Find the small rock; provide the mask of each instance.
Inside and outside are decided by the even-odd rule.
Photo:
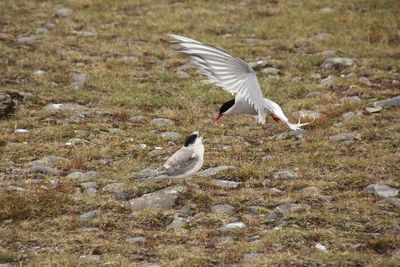
[[[133,123],[136,123],[144,121],[146,119],[145,116],[140,116],[141,115],[137,116],[133,116],[129,118],[129,121]]]
[[[91,195],[96,193],[97,191],[97,189],[92,187],[91,187],[89,188],[88,188],[84,190],[84,194]]]
[[[40,27],[36,29],[36,34],[43,35],[50,33],[48,32],[50,31],[46,28],[44,27]]]
[[[349,67],[354,65],[354,60],[350,58],[334,57],[332,57],[327,59],[321,64],[320,68],[324,69],[339,68],[345,67]]]
[[[81,194],[82,192],[81,188],[79,187],[75,187],[74,190],[74,194],[77,195]]]
[[[34,44],[34,43],[38,38],[39,40],[39,36],[35,35],[30,35],[32,36],[22,37],[18,37],[17,39],[17,43],[21,44],[30,45]]]
[[[315,248],[321,251],[327,253],[325,252],[329,252],[328,251],[327,247],[321,244],[322,243],[317,243],[315,246]]]
[[[222,165],[222,166],[215,167],[209,168],[198,173],[198,175],[202,176],[203,177],[210,177],[215,175],[221,172],[231,169],[236,168],[233,166]]]
[[[28,190],[22,187],[10,185],[6,187],[6,190],[9,191],[25,191]]]
[[[232,237],[230,236],[224,236],[217,238],[217,242],[220,243],[230,243],[234,241]]]
[[[265,221],[271,223],[269,222],[273,222],[277,221],[278,217],[279,219],[279,216],[276,212],[272,212],[272,213],[267,216],[266,215]]]
[[[190,75],[186,72],[182,70],[177,70],[176,73],[177,77],[181,79],[186,79],[190,78]]]
[[[173,141],[175,140],[179,140],[181,137],[181,135],[179,133],[170,131],[165,131],[167,132],[163,132],[160,134],[162,138]]]
[[[23,133],[21,134],[26,133],[27,133],[30,131],[26,129],[15,129],[16,130],[13,132],[17,133],[21,133],[19,134]]]
[[[273,195],[277,195],[275,196],[279,195],[282,195],[282,191],[276,188],[267,188],[266,187],[265,192],[270,194]]]
[[[215,205],[211,207],[211,211],[214,213],[221,214],[228,214],[233,212],[234,211],[234,207],[228,204],[218,204],[220,205]]]
[[[393,206],[400,208],[400,198],[388,197],[384,199],[385,202],[392,205]]]
[[[60,17],[64,18],[70,16],[72,14],[72,10],[68,8],[60,8],[56,10],[55,15],[56,17]]]
[[[81,229],[80,227],[80,232],[96,232],[100,230],[98,227],[82,227]]]
[[[45,106],[44,110],[49,112],[60,111],[75,111],[84,110],[88,108],[86,107],[78,104],[68,103],[65,103],[61,104],[49,104]]]
[[[278,179],[285,179],[292,180],[298,177],[297,173],[294,172],[289,170],[281,170],[277,172],[276,171],[273,175],[273,178]]]
[[[337,10],[335,8],[329,7],[323,7],[325,8],[321,8],[319,11],[319,13],[327,14],[332,13],[333,13]]]
[[[31,172],[34,173],[41,173],[47,175],[57,175],[61,173],[61,171],[56,168],[50,167],[43,164],[38,163],[31,165]]]
[[[79,37],[93,37],[97,35],[97,33],[93,31],[72,31],[72,33]]]
[[[112,183],[103,187],[102,190],[103,191],[110,193],[112,193],[124,191],[124,190],[126,187],[127,186],[123,183]]]
[[[291,83],[298,83],[304,80],[303,79],[303,78],[299,76],[294,77],[292,78]]]
[[[342,113],[342,117],[344,120],[348,120],[353,118],[357,116],[356,115],[354,112],[350,111],[348,112],[347,112],[343,114]]]
[[[137,62],[139,61],[139,57],[135,56],[124,56],[120,59],[125,63],[130,63]]]
[[[321,80],[320,83],[322,85],[327,88],[332,89],[334,88],[335,84],[335,80],[333,76],[329,75],[328,77]]]
[[[273,213],[276,213],[285,215],[301,211],[307,211],[311,209],[311,208],[309,205],[305,204],[300,204],[286,203],[280,205],[273,210]]]
[[[151,122],[152,125],[158,127],[166,127],[175,125],[175,122],[169,119],[161,118],[155,118],[157,119],[153,119]]]
[[[146,238],[142,236],[137,236],[139,237],[135,237],[127,238],[125,241],[128,243],[133,244],[142,243],[146,241]]]
[[[292,113],[293,116],[297,118],[317,119],[319,119],[321,117],[321,113],[316,111],[308,110],[300,110]]]
[[[33,72],[33,75],[37,77],[42,77],[47,75],[47,72],[42,70],[37,70]]]
[[[156,209],[169,209],[173,207],[179,196],[181,194],[187,190],[187,186],[173,186],[148,194],[142,196],[131,200],[126,205],[133,210]]]
[[[259,259],[264,255],[260,253],[256,253],[252,252],[250,253],[246,253],[243,257],[243,261],[246,262],[250,262],[255,261]]]
[[[81,259],[93,261],[100,261],[101,258],[100,255],[81,255],[80,258]]]
[[[93,210],[85,213],[79,216],[79,220],[82,221],[86,221],[96,218],[101,212],[101,211],[97,209],[98,210]]]
[[[320,52],[316,54],[316,55],[321,57],[325,59],[334,57],[336,55],[336,51],[334,50],[327,50]]]
[[[399,190],[383,184],[371,184],[373,185],[369,185],[364,191],[367,193],[373,194],[376,196],[385,198],[390,197],[394,197],[398,195]]]
[[[182,229],[182,226],[187,222],[185,218],[179,217],[175,218],[167,227],[167,229],[171,229],[176,230]]]
[[[210,182],[213,186],[221,188],[224,188],[231,189],[239,187],[242,183],[242,182],[229,181],[225,180],[210,180]]]
[[[79,144],[89,143],[89,141],[78,138],[72,138],[68,140],[65,144],[67,146],[75,146]]]
[[[337,134],[330,137],[331,140],[334,141],[340,142],[344,141],[348,141],[361,140],[361,138],[359,134],[355,133],[339,133],[341,134]]]
[[[382,107],[366,107],[365,110],[369,113],[371,114],[376,113],[380,113],[378,112],[382,111]]]
[[[262,68],[264,68],[268,66],[268,61],[266,60],[261,60],[254,62],[250,62],[249,64],[254,70],[258,70]]]
[[[319,33],[315,36],[317,40],[322,41],[327,40],[331,38],[332,38],[333,35],[329,33],[321,32],[323,33]]]
[[[361,101],[361,98],[358,96],[351,96],[349,97],[345,97],[341,98],[341,100],[349,102],[353,102],[352,101],[354,102]]]
[[[84,173],[80,172],[73,172],[67,175],[66,177],[70,179],[74,179],[79,181],[80,182],[87,182],[96,179],[99,175],[100,173],[96,171],[89,171]]]
[[[309,187],[303,188],[300,192],[305,195],[308,196],[316,196],[318,195],[323,191],[317,187],[313,186],[311,186]]]
[[[73,73],[71,77],[71,82],[69,86],[73,89],[81,89],[83,88],[85,83],[87,79],[87,75],[83,73]]]
[[[371,82],[368,78],[363,76],[362,78],[361,76],[359,80],[365,85],[368,86],[372,86],[375,84]]]
[[[400,250],[397,250],[393,255],[393,259],[400,260]]]
[[[97,189],[97,185],[98,186],[96,182],[83,182],[85,183],[81,183],[81,187],[82,189],[95,188]]]
[[[375,102],[374,105],[375,107],[388,108],[386,107],[396,106],[400,106],[400,94],[399,96],[392,98],[380,101]]]
[[[246,225],[242,222],[235,222],[233,223],[229,223],[224,225],[221,229],[222,230],[237,230],[246,228]]]
[[[268,67],[263,69],[262,68],[261,72],[268,75],[274,76],[279,75],[280,70],[276,68],[272,67]]]

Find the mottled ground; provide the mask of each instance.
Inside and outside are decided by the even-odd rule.
[[[2,0],[0,4],[0,208],[0,262],[1,266],[121,266],[400,266],[400,207],[398,190],[400,186],[400,99],[400,40],[400,4],[399,0],[307,1],[284,0],[256,1],[117,1],[96,0],[42,1]],[[232,99],[230,95],[217,87],[203,82],[201,75],[187,65],[188,59],[175,51],[176,46],[169,44],[166,33],[181,34],[221,48],[253,64],[265,95],[281,105],[292,122],[302,115],[316,118],[302,138],[293,137],[286,126],[270,120],[262,128],[252,117],[224,118],[217,127],[211,122],[222,102]],[[184,142],[184,136],[198,129],[205,135],[206,151],[204,169],[221,166],[234,166],[197,175],[185,184],[150,178],[138,179],[136,173],[146,168],[156,168]],[[391,102],[375,102],[393,98]]]

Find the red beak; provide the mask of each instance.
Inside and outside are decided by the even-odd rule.
[[[223,114],[219,114],[214,120],[215,124],[216,123],[223,117]]]

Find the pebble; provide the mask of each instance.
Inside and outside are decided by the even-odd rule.
[[[35,163],[31,165],[31,172],[34,173],[41,173],[47,175],[57,175],[61,173],[61,171],[56,168],[51,167],[47,166],[44,164],[39,163]]]
[[[85,183],[81,183],[81,185],[80,185],[82,189],[95,188],[99,187],[98,186],[96,182],[83,182]]]
[[[176,230],[182,229],[183,225],[188,221],[186,219],[181,217],[178,217],[174,219],[167,227],[167,229],[171,229]]]
[[[161,210],[168,209],[172,208],[175,204],[179,196],[187,190],[187,187],[179,185],[180,186],[174,186],[168,187],[158,191],[152,193],[146,194],[140,197],[132,199],[127,203],[127,207],[133,210],[157,209]]]
[[[219,214],[229,214],[233,212],[234,211],[234,207],[228,204],[218,204],[220,205],[215,205],[211,207],[211,211],[214,213]]]
[[[348,120],[353,118],[357,116],[356,115],[354,112],[350,111],[348,112],[347,112],[343,114],[342,113],[342,117],[344,120]]]
[[[242,222],[235,222],[233,223],[229,223],[224,225],[221,229],[222,230],[237,230],[246,228],[246,225]]]
[[[79,229],[81,230],[79,231],[84,232],[96,232],[100,230],[98,227],[83,227]]]
[[[68,140],[65,144],[67,146],[75,146],[79,144],[89,143],[89,141],[78,138],[72,138]]]
[[[361,140],[361,138],[359,134],[357,133],[339,133],[341,134],[337,134],[330,137],[331,140],[334,141],[340,142],[347,141]]]
[[[97,189],[95,188],[89,187],[91,188],[88,188],[84,190],[84,194],[91,195],[96,193],[97,191]]]
[[[190,78],[190,75],[186,72],[182,70],[177,70],[176,73],[177,77],[181,79],[186,79]]]
[[[334,50],[324,50],[326,51],[322,51],[316,54],[316,55],[324,58],[325,59],[334,57],[336,55],[336,51]]]
[[[292,180],[298,177],[297,173],[289,170],[281,170],[277,172],[276,171],[273,175],[273,178],[278,179],[283,179]]]
[[[26,129],[15,129],[16,130],[13,132],[17,133],[21,133],[19,134],[23,133],[21,134],[26,133],[27,133],[30,131]]]
[[[72,31],[72,34],[74,34],[79,37],[93,37],[97,35],[97,33],[93,31]]]
[[[372,86],[375,84],[371,82],[368,78],[363,76],[364,77],[360,77],[359,79],[361,83],[362,82],[364,85],[368,86]]]
[[[305,195],[308,196],[316,196],[318,195],[323,191],[317,187],[313,186],[311,186],[309,187],[303,188],[300,192]]]
[[[393,206],[400,208],[400,198],[391,197],[387,197],[383,200],[387,203],[392,205]]]
[[[86,107],[78,104],[70,103],[64,103],[60,104],[49,104],[44,107],[44,110],[49,112],[60,111],[75,111],[84,110],[88,108]]]
[[[28,190],[22,187],[10,185],[6,187],[6,190],[9,191],[21,191],[19,192],[23,191],[27,191]]]
[[[220,166],[209,168],[198,173],[199,176],[205,177],[209,177],[214,176],[219,173],[230,169],[234,169],[236,167],[232,166],[222,165]]]
[[[100,173],[96,171],[89,171],[84,173],[80,172],[73,172],[67,175],[66,177],[70,179],[74,179],[79,181],[80,182],[87,182],[96,179],[99,175]]]
[[[221,188],[231,189],[239,187],[242,183],[243,182],[239,182],[224,180],[210,180],[210,182],[213,186]]]
[[[139,57],[135,56],[124,56],[121,58],[121,62],[122,61],[125,63],[130,63],[137,62],[139,61]]]
[[[151,121],[151,125],[161,128],[162,127],[166,127],[175,125],[175,122],[172,120],[164,118],[156,118]]]
[[[146,119],[145,116],[141,116],[139,115],[137,116],[131,116],[128,120],[133,123],[136,123],[144,121]]]
[[[72,10],[68,8],[62,7],[64,8],[60,8],[56,10],[55,15],[56,17],[60,17],[64,18],[70,16],[72,14]]]
[[[284,203],[276,207],[273,211],[273,213],[283,214],[285,215],[301,211],[307,211],[311,209],[311,208],[309,205],[305,204]]]
[[[263,69],[262,68],[261,72],[268,75],[273,76],[279,75],[280,71],[279,69],[272,67],[268,67]]]
[[[246,262],[250,262],[255,261],[259,259],[264,255],[260,253],[256,253],[252,252],[250,253],[246,253],[243,257],[243,261]]]
[[[327,40],[331,38],[332,38],[333,35],[329,33],[321,32],[323,33],[319,33],[315,36],[317,40],[322,41]]]
[[[320,243],[316,243],[315,248],[321,251],[327,253],[325,252],[329,252],[328,251],[327,247],[323,245]]]
[[[181,136],[179,133],[170,131],[168,131],[160,133],[160,136],[165,139],[167,140],[176,141],[174,140],[178,140],[182,137]]]
[[[400,260],[400,250],[397,250],[393,255],[393,259]]]
[[[125,241],[128,243],[133,244],[142,243],[146,241],[146,238],[142,236],[137,236],[139,237],[135,237],[127,238]]]
[[[29,45],[33,45],[36,40],[40,38],[39,37],[38,35],[30,35],[32,36],[22,37],[18,37],[17,39],[17,43],[22,44]]]
[[[220,243],[230,243],[234,241],[232,237],[230,236],[224,236],[217,238],[217,242]]]
[[[325,69],[338,68],[345,67],[349,67],[354,65],[354,60],[350,58],[336,57],[330,57],[332,58],[328,58],[321,64],[320,68]]]
[[[99,261],[101,259],[100,255],[81,255],[80,258],[81,259],[93,261]]]
[[[373,194],[376,196],[384,198],[390,197],[394,197],[398,195],[399,190],[383,184],[372,184],[363,190],[367,193]]]
[[[378,112],[382,111],[382,107],[366,107],[365,110],[369,113],[371,114],[376,113],[380,113]]]
[[[95,210],[93,210],[80,215],[79,218],[80,221],[86,221],[96,218],[99,214],[100,216],[101,211],[97,209]]]
[[[327,14],[332,13],[333,13],[337,10],[335,8],[329,7],[323,7],[325,8],[321,8],[319,11],[319,13]]]
[[[47,72],[42,70],[37,70],[33,72],[33,75],[37,77],[42,77],[47,75]]]

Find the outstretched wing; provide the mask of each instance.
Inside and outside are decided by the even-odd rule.
[[[221,50],[191,39],[177,35],[169,34],[169,36],[173,37],[181,47],[180,52],[190,56],[194,65],[200,69],[202,73],[208,77],[208,79],[224,89],[234,95],[238,95],[246,100],[258,113],[258,121],[263,124],[265,123],[265,117],[267,114],[265,107],[263,95],[254,70],[243,60],[236,58]]]
[[[170,176],[178,176],[183,174],[194,167],[198,161],[199,157],[195,155],[191,149],[184,147],[174,153],[166,162],[163,166],[161,170],[165,173]]]

